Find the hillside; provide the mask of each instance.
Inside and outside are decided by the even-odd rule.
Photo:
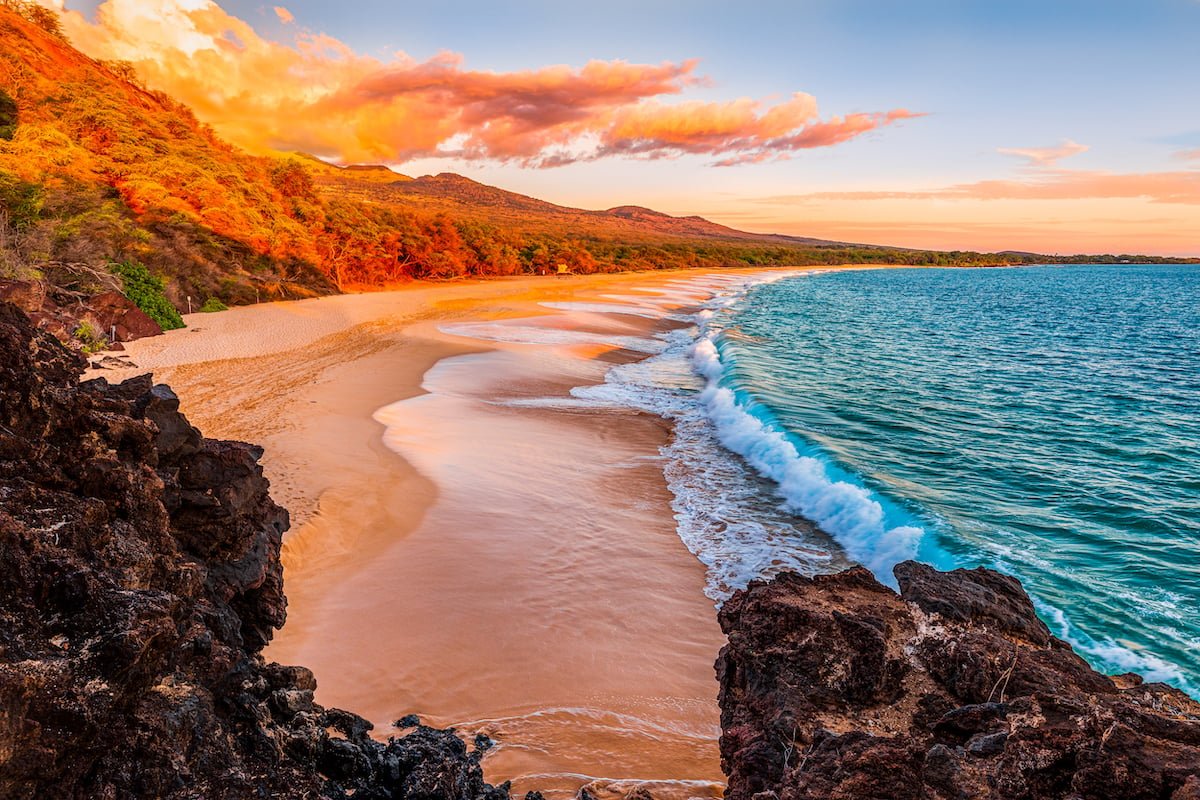
[[[627,243],[710,240],[724,242],[748,242],[817,247],[846,246],[841,243],[809,238],[749,233],[714,223],[697,216],[677,217],[639,206],[629,205],[603,210],[587,210],[562,206],[481,183],[451,172],[413,178],[392,172],[393,180],[387,180],[378,173],[387,167],[339,168],[326,166],[318,175],[318,184],[331,193],[372,202],[423,210],[437,210],[465,219],[486,220],[510,230],[528,233],[563,234],[567,231],[578,237],[619,240]]]
[[[35,280],[66,306],[120,286],[134,273],[155,284],[176,307],[302,297],[406,281],[477,275],[534,274],[566,267],[575,272],[698,267],[864,263],[986,265],[1047,260],[1039,255],[927,252],[742,232],[695,217],[674,217],[630,204],[602,211],[568,208],[449,174],[411,178],[382,165],[335,166],[305,154],[253,156],[220,139],[186,107],[165,94],[142,87],[129,63],[96,61],[78,52],[62,35],[56,14],[26,0],[1,0],[0,5],[0,280]]]
[[[244,154],[220,140],[185,108],[164,95],[140,88],[126,64],[97,62],[76,51],[55,32],[53,16],[31,14],[29,6],[0,5],[0,98],[14,106],[11,123],[0,143],[0,203],[3,207],[0,268],[10,276],[37,270],[58,281],[81,280],[79,265],[102,267],[107,262],[137,259],[170,278],[178,294],[254,299],[253,285],[268,296],[296,296],[330,291],[333,287],[318,268],[320,253],[307,222],[320,211],[311,200],[291,192],[278,164]]]

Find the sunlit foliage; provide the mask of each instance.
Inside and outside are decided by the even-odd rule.
[[[552,273],[564,266],[573,273],[642,269],[854,263],[963,264],[1020,263],[1037,257],[1015,254],[941,253],[688,234],[682,220],[662,217],[662,230],[620,217],[558,208],[526,197],[509,209],[494,205],[497,190],[461,179],[446,181],[445,196],[400,197],[393,184],[410,180],[383,169],[340,171],[308,157],[254,157],[223,142],[188,109],[164,94],[143,89],[129,63],[92,61],[62,41],[56,14],[26,0],[0,0],[0,276],[53,274],[53,265],[141,264],[154,280],[164,279],[164,302],[182,308],[189,298],[212,298],[226,305],[295,297],[422,279],[450,279],[466,276]]]

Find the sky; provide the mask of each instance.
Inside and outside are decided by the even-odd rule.
[[[561,204],[591,209],[636,204],[679,215],[697,214],[741,229],[921,248],[1200,255],[1200,0],[1041,0],[793,0],[789,2],[640,0],[479,2],[475,0],[356,0],[352,2],[203,0],[38,0],[61,10],[71,41],[93,57],[129,60],[146,83],[184,101],[228,139],[255,152],[303,150],[342,163],[386,163],[411,176],[447,171]]]

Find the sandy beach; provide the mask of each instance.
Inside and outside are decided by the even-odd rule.
[[[718,720],[712,662],[722,642],[711,600],[704,596],[704,569],[678,539],[658,452],[671,430],[656,416],[631,411],[583,409],[559,402],[575,386],[599,383],[612,364],[644,357],[653,332],[680,325],[662,315],[703,301],[730,272],[676,272],[415,285],[403,290],[254,306],[186,318],[190,328],[130,344],[126,356],[176,390],[189,417],[208,435],[261,443],[274,496],[293,513],[283,549],[290,619],[267,652],[269,659],[311,667],[319,679],[318,701],[364,714],[385,737],[395,719],[413,712],[430,724],[489,734],[499,744],[484,761],[487,779],[567,795],[588,784],[595,794],[655,781],[655,796],[719,796],[722,781],[717,752]]]

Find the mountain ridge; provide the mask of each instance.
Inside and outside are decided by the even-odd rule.
[[[174,307],[231,305],[391,286],[413,280],[479,276],[662,269],[862,264],[985,266],[1069,260],[1030,255],[927,251],[741,231],[693,215],[678,217],[632,204],[597,210],[570,208],[449,173],[414,178],[380,164],[335,165],[310,154],[253,155],[220,138],[185,105],[143,84],[130,63],[92,60],[64,38],[56,15],[26,0],[0,2],[0,280],[40,281],[60,294],[87,299],[120,283],[117,266],[141,262]],[[1118,256],[1109,260],[1145,260],[1137,256]]]
[[[411,177],[381,165],[335,165],[311,155],[299,153],[295,156],[314,160],[334,170],[322,169],[320,180],[326,181],[326,188],[360,198],[383,202],[403,203],[414,198],[431,200],[459,213],[476,216],[485,208],[541,213],[591,224],[614,224],[629,232],[676,237],[826,246],[875,247],[816,238],[744,231],[713,222],[699,215],[678,216],[635,204],[624,204],[606,209],[588,209],[558,204],[482,182],[454,172],[447,172]],[[354,186],[361,174],[387,169],[397,180],[372,179],[370,189]]]

